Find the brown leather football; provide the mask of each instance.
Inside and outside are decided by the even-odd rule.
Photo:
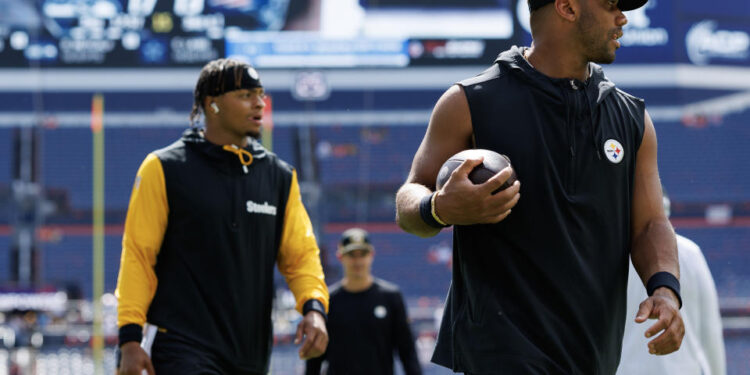
[[[511,165],[509,158],[506,156],[490,150],[482,149],[469,149],[460,152],[452,156],[442,165],[437,177],[436,184],[436,190],[441,189],[450,177],[451,173],[467,159],[475,159],[480,157],[484,157],[482,164],[475,167],[468,175],[469,179],[475,184],[479,184],[483,183],[506,167]],[[511,175],[500,188],[494,191],[493,194],[503,190],[511,186],[516,180],[516,174],[514,169]]]

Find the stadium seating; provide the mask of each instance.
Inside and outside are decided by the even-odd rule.
[[[11,252],[12,238],[9,236],[4,236],[0,235],[0,285],[7,282],[11,279],[12,272],[11,256]]]
[[[746,125],[750,120],[750,114],[738,115],[727,117],[720,123],[697,128],[674,122],[655,124],[659,142],[659,168],[663,183],[668,189],[673,200],[686,203],[695,202],[740,202],[748,199],[748,186],[750,186],[750,163],[747,163],[742,154],[747,140],[750,139],[750,131]]]
[[[73,294],[80,293],[82,298],[90,298],[92,294],[93,269],[92,260],[92,238],[90,234],[74,234],[72,235],[64,235],[55,241],[43,243],[41,254],[42,273],[46,284],[55,285]],[[111,292],[115,289],[119,267],[122,236],[119,234],[105,236],[105,261],[104,274],[105,282],[104,286],[105,290]]]
[[[12,165],[14,160],[13,153],[13,139],[14,129],[6,128],[0,128],[0,225],[7,225],[10,221],[11,210],[10,203],[11,187],[13,170]]]
[[[412,158],[418,147],[424,133],[425,124],[417,124],[410,126],[389,127],[384,124],[370,127],[342,126],[321,127],[315,128],[317,156],[319,163],[320,181],[323,186],[348,185],[379,185],[398,186],[405,180],[410,168]]]
[[[338,281],[342,272],[334,255],[341,228],[360,224],[368,228],[377,251],[373,274],[398,284],[407,300],[413,303],[423,297],[438,301],[444,298],[451,281],[452,243],[449,229],[428,240],[404,233],[393,224],[395,191],[403,183],[426,128],[426,123],[392,124],[382,120],[369,123],[316,123],[309,130],[301,127],[305,124],[280,122],[276,116],[273,132],[273,151],[300,171],[301,182],[319,185],[320,199],[311,211],[327,264],[327,283]],[[708,225],[701,219],[707,204],[728,204],[737,215],[747,215],[750,166],[744,159],[745,144],[750,137],[750,112],[745,111],[720,117],[654,119],[659,141],[659,166],[662,179],[672,198],[678,232],[701,245],[716,282],[721,300],[750,298],[750,282],[746,277],[750,262],[745,250],[750,248],[750,233],[744,224]],[[59,125],[52,116],[40,127],[39,174],[47,197],[58,209],[44,221],[51,226],[39,240],[40,274],[45,285],[54,285],[86,299],[92,295],[92,240],[90,232],[92,200],[92,138],[88,123]],[[167,113],[179,121],[161,126],[135,123],[105,127],[105,183],[106,223],[111,226],[105,239],[105,290],[111,292],[115,288],[121,250],[121,232],[135,173],[148,152],[166,146],[178,138],[186,126],[192,99],[189,93],[179,92],[105,93],[106,114],[126,116],[130,113]],[[429,111],[443,90],[369,91],[334,91],[329,99],[318,102],[299,102],[286,92],[271,92],[275,113],[313,113],[391,110]],[[11,272],[10,192],[14,127],[0,127],[0,286],[11,279]],[[91,93],[54,93],[40,95],[0,93],[0,99],[15,111],[32,111],[42,101],[45,113],[78,113],[84,121],[91,106]],[[648,99],[649,108],[673,107],[732,93],[720,90],[683,90],[650,88],[630,91]],[[727,355],[730,369],[740,369],[750,354],[750,342],[745,335],[727,336]],[[60,368],[60,363],[88,366],[75,351],[42,353],[37,362],[40,369]],[[275,355],[274,366],[281,373],[298,373],[299,363],[282,359],[296,357],[296,348],[284,347]],[[313,155],[300,152],[302,142],[308,142]],[[443,374],[433,366],[426,373]],[[77,373],[79,366],[59,373]],[[284,285],[281,276],[276,274],[277,285]],[[179,123],[182,113],[186,121]]]
[[[377,122],[366,125],[347,123],[316,124],[309,133],[313,157],[313,182],[320,185],[322,195],[315,215],[324,223],[392,222],[394,210],[393,195],[408,173],[412,158],[424,134],[426,123],[392,125]],[[746,186],[750,185],[750,164],[744,162],[744,140],[748,139],[749,113],[741,112],[697,126],[689,121],[656,121],[660,150],[660,172],[678,210],[681,203],[740,203],[747,199]],[[91,134],[87,124],[55,126],[54,121],[41,131],[41,179],[49,196],[60,209],[45,221],[57,225],[89,225],[91,214]],[[121,225],[126,211],[134,174],[147,153],[170,143],[179,137],[184,127],[173,124],[158,127],[137,125],[105,127],[106,184],[107,224]],[[398,282],[407,294],[444,295],[450,275],[447,265],[428,262],[436,253],[435,247],[450,247],[449,234],[426,240],[400,233],[376,233],[372,235],[379,249],[375,270],[379,276]],[[271,92],[276,113],[342,111],[415,110],[429,111],[443,90],[391,90],[357,91],[334,91],[329,99],[318,102],[299,102],[286,91]],[[740,278],[749,263],[739,252],[750,241],[742,228],[707,227],[682,231],[702,245],[725,296],[750,295],[750,287]],[[90,280],[81,276],[89,273],[90,238],[86,235],[64,236],[60,243],[44,243],[44,277],[50,281],[68,279],[81,283],[85,291]],[[192,99],[189,93],[179,92],[105,93],[105,107],[108,114],[156,112],[185,113],[185,127]],[[683,90],[650,88],[630,91],[647,99],[651,108],[709,99],[730,93],[719,90]],[[299,151],[300,127],[276,121],[273,132],[273,151],[298,169],[311,165]],[[91,93],[54,93],[43,93],[41,98],[46,112],[85,113],[90,110]],[[32,94],[3,94],[0,99],[6,99],[20,111],[34,109]],[[108,236],[108,253],[112,252],[112,263],[108,262],[107,275],[116,274],[120,247],[118,235]],[[0,130],[0,151],[11,161],[11,127]],[[11,169],[10,161],[0,163],[0,189],[9,185]],[[328,248],[335,249],[336,233],[323,233]],[[114,278],[108,280],[108,289],[114,286]],[[0,236],[0,240],[9,241],[8,236]]]
[[[13,135],[16,131],[15,129],[7,128],[0,128],[0,186],[9,186],[12,176],[12,165],[14,158],[12,157],[13,153]]]
[[[750,298],[750,279],[746,276],[750,267],[750,258],[747,251],[750,247],[750,231],[745,227],[715,227],[693,228],[679,228],[675,230],[680,234],[691,239],[701,247],[715,281],[720,298],[730,298],[739,297]]]
[[[69,196],[70,207],[77,210],[90,210],[92,205],[92,134],[87,128],[57,128],[43,131],[42,141],[46,146],[42,156],[43,181],[48,188],[65,190]],[[149,152],[167,145],[177,139],[181,133],[181,129],[171,128],[164,129],[144,128],[114,128],[105,130],[105,202],[108,210],[126,210],[134,177],[139,165]]]
[[[748,340],[747,331],[743,334],[727,334],[726,331],[724,336],[725,344],[725,352],[727,360],[727,373],[730,375],[746,375],[750,374],[750,367],[748,367],[748,362],[750,359],[750,340]]]
[[[76,374],[93,373],[95,365],[92,357],[84,349],[78,348],[67,349],[67,348],[51,351],[42,351],[36,357],[35,365],[36,373],[40,374],[57,375],[69,375]],[[108,369],[114,369],[117,361],[113,350],[105,350],[103,353],[103,368]]]

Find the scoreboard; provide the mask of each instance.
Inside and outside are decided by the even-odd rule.
[[[239,27],[245,30],[279,30],[284,23],[289,0],[44,0],[40,1],[18,0],[0,0],[0,66],[92,66],[131,67],[146,65],[159,66],[172,66],[200,64],[223,55],[225,33],[228,28]]]
[[[0,0],[0,67],[165,67],[198,66],[218,57],[238,57],[260,68],[329,68],[396,67],[435,65],[489,65],[498,53],[512,45],[528,45],[531,41],[527,0]],[[627,13],[629,21],[621,41],[623,48],[617,52],[617,63],[684,63],[698,65],[714,64],[748,66],[750,62],[750,9],[747,0],[729,0],[716,3],[697,0],[650,0],[644,7]]]
[[[508,0],[400,0],[396,1],[334,0],[0,0],[0,67],[25,67],[32,66],[55,67],[162,67],[199,66],[217,57],[234,56],[246,58],[258,66],[267,68],[304,66],[327,67],[398,66],[428,64],[451,59],[466,60],[484,57],[485,43],[502,40],[504,46],[513,34],[513,19]],[[483,16],[482,21],[466,22],[468,18]],[[434,20],[453,25],[445,28]],[[458,38],[451,36],[455,32],[460,34]]]

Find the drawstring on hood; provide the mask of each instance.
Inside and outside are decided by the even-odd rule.
[[[229,145],[224,145],[222,150],[228,151],[237,155],[243,167],[243,170],[246,174],[248,171],[247,167],[253,162],[253,157],[251,153],[244,149],[240,148],[233,144]]]
[[[226,153],[229,152],[236,155],[244,173],[247,174],[249,171],[248,167],[256,160],[265,158],[267,154],[265,148],[256,140],[252,138],[248,138],[248,144],[244,148],[233,145],[216,145],[206,140],[202,129],[195,128],[191,127],[184,132],[181,140],[187,144],[193,144],[197,149],[210,157],[217,159],[227,159]]]
[[[508,50],[501,53],[497,58],[495,62],[503,66],[532,85],[555,97],[562,97],[565,103],[566,94],[560,88],[571,87],[571,79],[563,78],[553,78],[545,75],[534,68],[522,55],[528,47],[513,46]],[[590,131],[591,139],[598,158],[601,159],[601,152],[599,145],[604,143],[604,139],[598,139],[600,136],[599,127],[594,119],[595,110],[604,100],[607,96],[615,91],[616,87],[604,74],[601,66],[594,63],[589,63],[589,77],[583,86],[586,97],[586,102],[589,112]],[[566,105],[566,119],[570,114],[570,108]]]

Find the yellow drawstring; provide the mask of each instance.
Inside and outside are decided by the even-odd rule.
[[[251,153],[244,149],[238,147],[232,144],[233,145],[224,145],[223,148],[225,150],[233,153],[237,155],[239,159],[245,170],[246,170],[246,166],[250,165],[253,161],[253,157]]]

